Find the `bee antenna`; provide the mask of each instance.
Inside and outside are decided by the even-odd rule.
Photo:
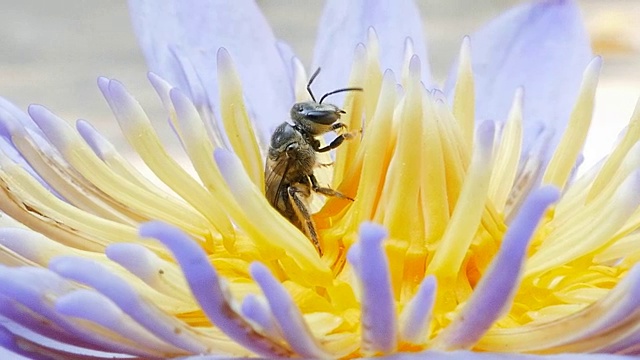
[[[313,73],[308,82],[306,88],[311,97],[314,102],[316,102],[315,96],[314,95],[310,87],[313,82],[318,75],[321,69],[319,66],[316,71]]]
[[[322,96],[319,102],[319,104],[322,104],[323,100],[329,96],[337,93],[351,91],[363,91],[363,88],[359,87],[351,87],[349,88],[344,88],[335,90],[327,93]]]

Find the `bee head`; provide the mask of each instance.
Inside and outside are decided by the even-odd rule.
[[[362,91],[362,88],[356,87],[338,89],[325,94],[317,101],[310,87],[312,83],[320,71],[319,67],[313,74],[307,84],[307,90],[312,99],[311,101],[295,103],[291,109],[290,115],[293,122],[300,128],[312,135],[318,135],[330,131],[330,126],[340,119],[341,114],[346,112],[332,104],[323,104],[324,99],[331,95],[342,92],[351,91]]]
[[[314,124],[321,125],[330,125],[337,121],[344,112],[336,106],[332,104],[321,104],[314,101],[307,101],[294,104],[290,111],[291,119],[297,124],[313,127]]]

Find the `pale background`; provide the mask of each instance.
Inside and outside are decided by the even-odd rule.
[[[159,102],[146,80],[146,66],[131,30],[126,1],[34,0],[18,1],[0,0],[0,94],[23,108],[32,103],[43,104],[70,122],[78,118],[87,118],[119,145],[123,141],[118,128],[95,84],[96,78],[101,75],[120,79],[141,102],[160,125],[161,133],[167,134]],[[589,163],[608,150],[620,130],[628,121],[640,92],[640,1],[622,0],[605,1],[581,0],[580,4],[594,41],[595,52],[603,55],[605,62],[598,98],[595,123],[585,152]],[[431,63],[436,77],[442,80],[458,50],[460,38],[519,1],[509,0],[456,0],[452,1],[418,0],[428,36]],[[323,2],[307,0],[258,0],[277,36],[289,42],[306,65],[310,64],[317,23]]]
[[[122,136],[95,84],[98,75],[120,79],[141,102],[163,130],[167,133],[159,102],[146,80],[146,68],[132,31],[125,1],[39,0],[0,0],[0,94],[24,109],[30,103],[44,104],[68,121],[84,118],[89,120],[118,144],[122,143]],[[594,42],[594,51],[604,56],[605,63],[598,93],[595,122],[585,152],[588,163],[592,163],[608,150],[618,133],[627,122],[640,95],[640,1],[622,0],[607,1],[581,0],[580,4]],[[458,50],[460,39],[518,1],[510,0],[458,0],[452,1],[418,0],[428,36],[431,64],[436,77],[442,80]],[[310,65],[317,24],[323,2],[306,0],[258,0],[277,36],[289,42],[306,65]]]

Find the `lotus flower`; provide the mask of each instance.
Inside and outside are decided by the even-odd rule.
[[[320,23],[313,68],[323,68],[313,91],[320,93],[347,86],[364,88],[332,99],[346,112],[341,121],[360,135],[336,149],[332,166],[322,166],[327,185],[355,199],[312,200],[321,205],[313,217],[324,253],[321,257],[307,237],[271,207],[263,193],[265,151],[272,130],[286,119],[292,103],[307,99],[305,68],[287,45],[277,40],[252,0],[159,2],[131,0],[133,24],[152,72],[148,76],[191,163],[193,175],[166,152],[143,109],[118,81],[100,77],[98,84],[129,143],[165,186],[151,182],[86,121],[77,121],[75,129],[42,106],[32,105],[25,114],[5,100],[1,100],[0,217],[0,314],[10,320],[2,322],[0,344],[7,350],[33,358],[110,358],[118,353],[143,358],[167,358],[194,355],[330,358],[348,358],[418,351],[420,356],[482,359],[495,357],[520,358],[524,354],[575,353],[562,358],[585,357],[595,351],[597,359],[640,352],[640,252],[636,244],[640,222],[640,146],[640,110],[635,114],[618,146],[595,167],[578,178],[574,174],[591,118],[601,59],[592,57],[576,5],[570,1],[542,1],[519,5],[462,42],[460,55],[443,90],[431,79],[421,25],[412,1],[328,1]]]

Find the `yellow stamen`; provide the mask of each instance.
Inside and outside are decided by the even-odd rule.
[[[333,188],[338,188],[347,172],[352,165],[356,158],[356,153],[361,141],[362,127],[362,118],[364,110],[364,97],[361,91],[350,91],[345,93],[345,99],[343,109],[346,113],[340,120],[347,126],[348,130],[356,135],[355,137],[341,145],[336,152],[336,160],[334,166]],[[352,71],[348,83],[350,87],[362,87],[364,83],[366,66],[366,50],[360,46],[356,49]]]
[[[468,144],[468,149],[471,149],[473,144],[473,137],[475,122],[475,103],[473,73],[471,62],[471,54],[470,41],[469,37],[464,37],[459,55],[459,62],[457,72],[457,79],[454,92],[453,109],[453,113],[462,130],[464,140],[464,144]]]
[[[640,99],[636,105],[635,109],[623,138],[608,157],[597,176],[592,185],[586,200],[589,202],[593,200],[607,183],[633,145],[637,143],[640,139]]]
[[[487,122],[478,130],[475,147],[470,166],[455,209],[440,242],[439,247],[427,269],[428,273],[437,275],[440,281],[448,281],[442,279],[451,279],[458,273],[461,264],[476,231],[482,215],[482,211],[485,206],[492,168],[492,156],[494,124]]]
[[[586,139],[593,113],[594,101],[598,78],[602,62],[600,58],[594,58],[584,72],[583,80],[577,102],[571,115],[565,132],[552,158],[542,179],[542,183],[554,185],[560,188],[564,187]]]
[[[492,177],[489,193],[489,197],[498,211],[503,211],[509,195],[515,181],[521,154],[522,138],[522,99],[523,93],[522,89],[517,89],[515,96],[514,101],[509,114],[508,119],[503,128],[501,139],[496,155],[495,168]]]
[[[251,122],[245,108],[243,97],[241,82],[230,56],[228,52],[222,47],[218,53],[218,84],[220,91],[221,114],[225,130],[230,144],[241,160],[253,183],[262,188],[264,181],[263,160]]]

